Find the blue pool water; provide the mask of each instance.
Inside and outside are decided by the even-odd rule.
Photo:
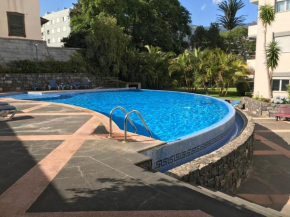
[[[187,136],[216,124],[225,118],[230,112],[229,106],[223,101],[201,95],[176,92],[162,91],[138,90],[125,90],[111,91],[80,92],[51,93],[40,95],[33,95],[23,94],[8,96],[17,99],[38,100],[52,102],[63,103],[82,107],[96,111],[108,116],[111,110],[117,106],[121,106],[125,108],[127,112],[133,110],[137,110],[141,113],[153,134],[153,138],[168,142],[175,141],[182,137]],[[141,121],[135,113],[130,116],[138,130],[138,134],[149,136]],[[116,111],[113,120],[122,130],[124,127],[124,114],[120,111]],[[133,132],[133,128],[128,123],[129,131]]]

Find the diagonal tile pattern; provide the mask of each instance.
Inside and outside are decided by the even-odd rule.
[[[1,164],[0,169],[2,179],[0,181],[0,216],[6,217],[55,216],[139,216],[223,216],[260,216],[242,207],[238,208],[212,196],[201,193],[199,189],[182,183],[163,174],[150,172],[136,166],[136,164],[150,165],[150,159],[138,153],[139,151],[164,144],[164,142],[129,133],[130,143],[122,144],[123,132],[113,123],[114,140],[108,140],[108,118],[94,111],[69,105],[28,101],[5,99],[18,108],[20,112],[13,121],[0,123],[0,160]]]

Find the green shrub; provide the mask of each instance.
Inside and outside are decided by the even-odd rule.
[[[253,93],[251,92],[245,92],[245,96],[252,98],[253,97]]]
[[[245,96],[246,91],[247,92],[250,92],[250,86],[248,82],[244,81],[240,82],[237,82],[236,85],[237,91],[240,95]]]
[[[4,66],[0,66],[0,73],[68,73],[85,72],[87,71],[85,67],[84,67],[80,64],[72,60],[64,62],[60,61],[57,61],[50,59],[49,60],[41,61],[25,60],[13,61],[8,64]]]
[[[287,90],[290,95],[290,85],[287,85]]]

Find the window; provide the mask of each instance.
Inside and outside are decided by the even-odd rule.
[[[57,17],[57,23],[61,22],[60,21],[59,17],[58,19]]]
[[[290,35],[286,36],[281,36],[277,37],[276,35],[275,40],[276,41],[277,41],[280,48],[281,48],[281,52],[290,52]]]
[[[51,32],[53,35],[55,33],[55,29],[52,29]]]
[[[58,38],[58,42],[61,42],[61,38],[59,36]]]
[[[64,26],[63,29],[63,31],[66,31],[66,26]]]
[[[17,13],[11,12],[7,12],[8,24],[9,37],[10,36],[26,37],[25,28],[25,18],[24,14]]]
[[[47,35],[51,34],[50,33],[50,30],[47,30]]]
[[[55,43],[55,38],[53,38],[52,41],[52,43]]]
[[[67,17],[63,17],[63,20],[66,21],[67,19]]]
[[[49,45],[51,41],[49,40],[51,39],[48,39],[48,43]]]
[[[287,91],[287,85],[289,85],[289,80],[282,80],[281,82],[282,84],[281,91]]]
[[[281,12],[290,10],[290,0],[277,0],[276,5],[276,10],[277,12]]]
[[[59,29],[58,27],[57,32],[60,32],[60,28]]]
[[[272,83],[272,91],[287,91],[287,85],[289,85],[289,79],[274,79]]]

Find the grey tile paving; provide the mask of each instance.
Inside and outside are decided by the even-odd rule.
[[[133,153],[129,151],[127,146],[122,146],[123,143],[110,140],[106,140],[106,146],[103,145],[104,141],[86,141],[61,171],[30,208],[27,212],[94,211],[127,211],[150,210],[201,210],[215,216],[259,216],[241,208],[241,210],[217,200],[210,198],[185,186],[179,181],[160,173],[153,173],[133,165],[138,162],[138,156],[141,161],[145,159],[137,153],[132,158]],[[102,153],[95,156],[91,155],[99,152]],[[112,157],[108,157],[110,153]]]
[[[63,142],[61,141],[27,141],[23,142],[0,142],[0,195],[6,190],[20,178],[45,157],[54,149]]]
[[[0,122],[0,136],[27,135],[69,135],[74,133],[84,124],[92,117],[90,116],[41,116],[29,117],[29,113],[28,116],[20,117],[15,117],[12,121],[4,122]]]

